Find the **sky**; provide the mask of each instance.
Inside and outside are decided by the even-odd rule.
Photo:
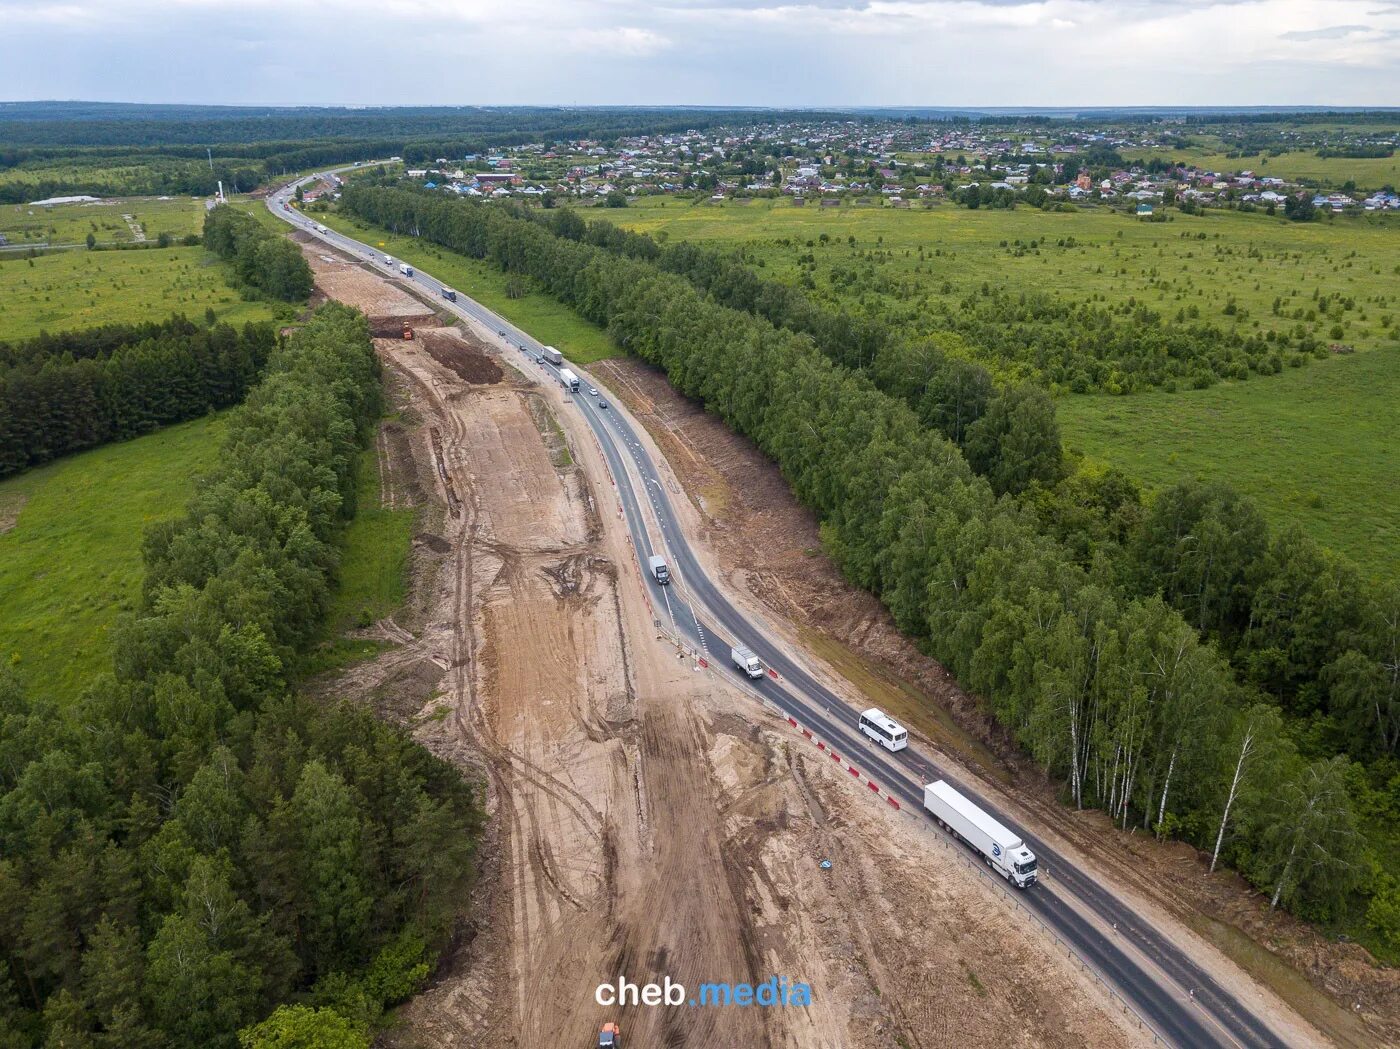
[[[245,104],[671,104],[777,106],[1400,105],[1400,0],[467,0],[0,0],[4,58],[0,63],[0,100],[52,99]]]

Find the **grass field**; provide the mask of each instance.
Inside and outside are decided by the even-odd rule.
[[[177,238],[201,231],[205,210],[203,200],[187,197],[132,197],[107,200],[95,204],[80,203],[38,207],[31,205],[7,205],[0,208],[0,231],[12,246],[45,242],[52,244],[83,244],[90,232],[100,244],[130,244],[136,242],[133,222],[151,243],[164,232]],[[125,219],[125,214],[132,217],[132,224]]]
[[[762,272],[788,280],[800,278],[802,254],[814,257],[816,285],[826,300],[849,310],[871,305],[894,314],[910,309],[908,299],[833,288],[828,276],[840,268],[865,267],[937,297],[960,296],[986,283],[1114,304],[1133,298],[1166,312],[1196,304],[1204,320],[1284,328],[1300,322],[1272,314],[1273,298],[1283,297],[1287,311],[1314,308],[1313,293],[1354,298],[1355,308],[1305,323],[1330,342],[1332,323],[1342,324],[1345,342],[1365,351],[1191,393],[1069,397],[1058,402],[1067,444],[1124,468],[1152,488],[1191,474],[1226,479],[1256,499],[1277,525],[1295,519],[1321,541],[1378,574],[1400,575],[1400,283],[1400,222],[1345,220],[1298,225],[1256,214],[1218,212],[1152,225],[1107,212],[973,211],[944,205],[928,211],[873,207],[797,208],[785,201],[719,205],[645,201],[623,210],[594,213],[636,229],[718,245],[742,246]],[[1245,318],[1242,322],[1222,313],[1232,297]]]
[[[211,306],[219,318],[233,324],[288,316],[288,309],[268,303],[243,301],[226,281],[227,266],[197,247],[127,251],[68,251],[31,259],[11,258],[0,261],[0,340],[18,340],[49,331],[88,327],[110,322],[131,322],[162,318],[177,310],[198,318]]]
[[[321,642],[308,654],[301,671],[308,674],[331,669],[375,654],[383,647],[380,643],[343,637],[346,630],[367,625],[391,613],[404,603],[410,543],[417,515],[413,509],[386,509],[380,502],[380,469],[377,455],[372,448],[362,453],[358,466],[357,514],[338,541],[341,560],[339,573],[328,610]]]
[[[1256,213],[1210,211],[1200,217],[1173,213],[1173,222],[1149,223],[1101,208],[1054,214],[1036,209],[970,210],[950,205],[902,210],[879,206],[794,207],[789,200],[716,203],[643,199],[627,209],[589,212],[635,230],[715,245],[741,247],[761,272],[793,283],[810,271],[817,297],[847,309],[910,315],[909,326],[918,333],[921,302],[955,302],[984,285],[1051,294],[1074,302],[1141,303],[1170,317],[1195,305],[1202,321],[1248,330],[1292,329],[1299,323],[1331,342],[1333,325],[1341,326],[1340,340],[1363,350],[1394,341],[1400,331],[1400,216],[1344,219],[1298,224]],[[1314,294],[1353,300],[1355,308],[1308,320]],[[842,274],[858,277],[847,285]]]
[[[1189,475],[1227,481],[1256,500],[1275,524],[1296,520],[1321,542],[1345,554],[1376,575],[1400,579],[1400,348],[1342,357],[1271,377],[1176,394],[1144,393],[1121,399],[1104,396],[1069,397],[1059,401],[1059,417],[1067,445],[1123,468],[1149,487],[1163,487]]]
[[[0,482],[0,528],[14,525],[0,535],[0,658],[15,659],[33,694],[64,701],[74,696],[94,673],[111,668],[107,634],[121,612],[136,607],[143,575],[141,544],[144,529],[153,522],[178,515],[192,493],[195,476],[212,465],[224,427],[222,415],[172,426],[138,439],[82,453]]]
[[[524,293],[519,299],[508,296],[508,277],[485,262],[469,259],[414,238],[397,236],[337,214],[322,214],[317,217],[323,224],[370,244],[381,247],[390,255],[426,270],[505,317],[544,343],[558,347],[564,355],[578,363],[584,364],[623,353],[603,329],[585,320],[550,296],[534,287],[527,278],[518,278]]]

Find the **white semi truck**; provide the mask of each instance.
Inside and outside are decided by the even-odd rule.
[[[561,365],[563,360],[561,352],[551,346],[546,346],[543,350],[543,355],[546,361],[553,365],[557,366]]]
[[[924,807],[940,825],[981,854],[988,866],[1019,888],[1026,889],[1037,880],[1037,860],[1019,835],[1008,829],[944,781],[939,780],[924,786]]]
[[[762,678],[765,672],[762,663],[753,651],[742,645],[737,645],[731,648],[731,658],[734,665],[744,672],[751,678]]]
[[[414,275],[414,271],[413,267],[405,263],[399,264],[399,270],[401,274],[408,277],[412,277]]]
[[[562,368],[559,374],[560,382],[566,389],[577,392],[580,386],[580,381],[577,375],[570,369],[566,368]]]

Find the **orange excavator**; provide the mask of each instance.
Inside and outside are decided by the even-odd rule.
[[[408,341],[414,339],[414,332],[412,326],[407,322],[403,322],[402,335],[403,340]]]

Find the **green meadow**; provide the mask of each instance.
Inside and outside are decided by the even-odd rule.
[[[956,302],[984,285],[1106,305],[1140,304],[1173,318],[1179,313],[1226,328],[1294,330],[1299,324],[1325,341],[1342,341],[1361,350],[1394,341],[1400,331],[1400,216],[1336,218],[1301,225],[1257,212],[1208,211],[1199,217],[1170,212],[1171,222],[1147,222],[1102,207],[1055,213],[1024,207],[1013,210],[967,209],[949,204],[901,210],[878,203],[796,207],[788,200],[713,203],[644,198],[626,209],[588,212],[637,231],[739,249],[760,271],[791,283],[810,278],[810,294],[840,308],[908,316],[916,329],[921,302]],[[1320,315],[1314,295],[1354,305],[1332,316]]]
[[[904,211],[882,206],[796,207],[786,201],[718,204],[644,200],[627,209],[589,213],[661,236],[741,249],[759,271],[792,282],[811,274],[815,296],[840,309],[882,309],[895,318],[917,310],[919,298],[960,298],[983,284],[1110,304],[1136,301],[1173,316],[1194,305],[1203,321],[1293,330],[1301,324],[1325,341],[1339,341],[1362,351],[1191,392],[1072,396],[1059,399],[1059,416],[1068,446],[1124,468],[1151,490],[1191,475],[1227,480],[1258,501],[1276,524],[1297,520],[1315,537],[1378,575],[1400,575],[1400,223],[1393,218],[1345,219],[1297,224],[1259,213],[1213,212],[1151,224],[1102,209],[1052,214],[1033,209],[971,211],[949,205]],[[852,286],[834,284],[829,278],[845,268],[869,275]],[[1333,301],[1328,315],[1315,312],[1323,296]]]
[[[0,656],[20,669],[32,693],[64,702],[76,695],[93,674],[110,668],[109,633],[119,614],[137,607],[144,570],[141,558],[142,533],[151,523],[177,516],[192,493],[196,476],[212,465],[224,427],[224,416],[212,416],[163,429],[140,438],[74,455],[0,482]]]
[[[75,203],[40,207],[30,204],[0,206],[0,231],[11,245],[37,244],[83,244],[90,232],[100,245],[137,243],[137,230],[150,242],[156,242],[163,232],[177,239],[201,232],[205,210],[203,199],[181,197],[140,197],[105,199],[99,203]]]
[[[118,251],[65,251],[33,258],[4,258],[0,263],[0,340],[9,341],[30,338],[44,330],[53,331],[163,318],[176,311],[201,319],[211,306],[219,319],[234,324],[286,316],[287,309],[269,303],[244,301],[227,283],[228,267],[198,247]]]
[[[1057,410],[1067,445],[1125,469],[1150,489],[1163,487],[1189,476],[1226,481],[1253,498],[1275,523],[1295,520],[1320,541],[1378,576],[1400,579],[1400,347],[1344,356],[1274,376],[1179,393],[1149,392],[1126,397],[1076,396],[1061,399]]]

